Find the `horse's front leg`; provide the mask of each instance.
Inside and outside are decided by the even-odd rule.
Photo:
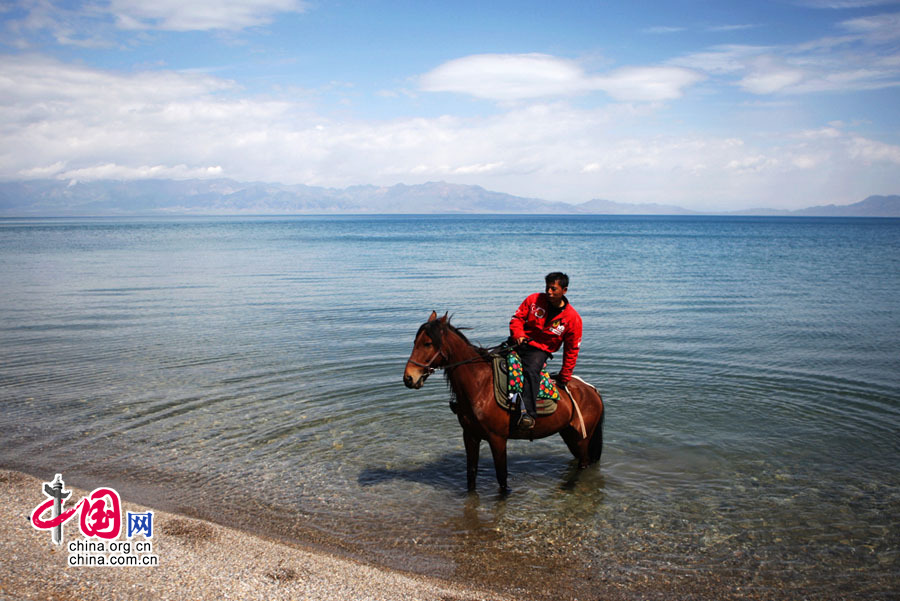
[[[508,476],[507,467],[507,454],[506,450],[507,444],[507,439],[503,437],[495,435],[490,435],[488,439],[492,454],[497,479],[501,492],[505,493],[509,492],[507,481]]]
[[[479,458],[480,446],[481,441],[464,430],[464,441],[466,453],[467,467],[467,485],[469,491],[474,491],[476,487],[476,482]]]

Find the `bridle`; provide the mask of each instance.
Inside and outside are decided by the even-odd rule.
[[[437,358],[443,356],[446,360],[446,356],[443,355],[442,349],[437,349],[435,353],[430,360],[426,363],[421,363],[414,360],[410,358],[408,362],[413,364],[424,369],[426,374],[429,375],[435,372],[437,368],[431,366]],[[443,367],[442,365],[437,367]]]
[[[479,361],[487,361],[488,359],[482,356],[473,357],[457,362],[446,365],[432,366],[435,361],[440,357],[447,359],[443,352],[443,348],[438,348],[435,353],[427,363],[421,363],[410,358],[408,362],[425,370],[425,375],[431,375],[438,369],[450,369],[462,365]],[[510,347],[505,343],[487,350],[488,354]]]

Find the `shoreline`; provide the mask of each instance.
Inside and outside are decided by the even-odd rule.
[[[150,567],[67,567],[67,551],[50,543],[50,533],[37,530],[30,524],[30,513],[44,498],[41,479],[15,471],[0,469],[0,580],[0,599],[118,600],[140,598],[189,600],[253,599],[270,600],[291,599],[322,600],[345,599],[383,601],[406,600],[439,601],[510,600],[514,598],[496,591],[481,590],[459,583],[387,569],[273,540],[209,522],[153,509],[153,551],[159,558],[159,565]],[[65,541],[77,540],[81,535],[73,519],[65,525]],[[146,507],[123,500],[123,511],[148,511]],[[72,502],[85,496],[90,492],[69,486]]]
[[[771,580],[737,564],[686,572],[676,564],[647,571],[639,569],[640,548],[626,555],[611,557],[611,562],[567,574],[554,574],[519,563],[511,568],[499,556],[491,558],[500,564],[481,574],[467,573],[464,564],[457,564],[452,574],[417,573],[413,555],[398,555],[399,561],[390,567],[351,552],[345,553],[306,539],[281,539],[267,534],[130,502],[127,494],[121,496],[123,517],[126,512],[153,512],[152,553],[158,557],[158,566],[138,567],[68,566],[70,541],[84,541],[76,516],[64,525],[64,546],[52,545],[50,531],[38,531],[29,520],[34,507],[48,500],[42,491],[45,480],[12,469],[0,468],[0,601],[34,599],[57,601],[117,601],[148,598],[177,601],[219,601],[223,599],[332,601],[336,599],[367,601],[512,601],[516,600],[669,601],[759,601],[857,599],[889,599],[891,587],[875,584],[862,588],[856,585],[811,589],[781,579]],[[66,484],[71,493],[64,509],[71,509],[91,491]],[[146,540],[139,533],[133,541]]]

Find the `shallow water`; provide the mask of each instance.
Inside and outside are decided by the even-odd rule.
[[[747,218],[497,217],[300,217],[282,218],[0,220],[0,424],[0,464],[49,478],[60,471],[71,485],[115,484],[127,499],[295,540],[308,540],[389,565],[447,577],[507,579],[521,564],[528,577],[583,592],[618,586],[640,591],[650,576],[743,594],[885,598],[896,596],[900,533],[900,220]],[[488,347],[505,339],[508,317],[526,294],[540,289],[543,273],[559,269],[570,273],[569,299],[584,317],[585,341],[576,372],[602,390],[607,407],[602,465],[579,473],[560,438],[510,442],[510,497],[498,496],[489,452],[482,450],[479,495],[466,495],[464,450],[445,384],[436,374],[421,391],[407,390],[400,381],[414,333],[432,310],[449,311],[472,339]]]

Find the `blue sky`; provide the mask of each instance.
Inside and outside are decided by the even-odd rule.
[[[344,2],[285,0],[94,0],[90,1],[24,0],[0,3],[0,180],[55,178],[66,180],[218,177],[334,187],[448,181],[519,195],[575,203],[600,198],[623,202],[669,203],[702,210],[847,204],[873,194],[900,194],[900,0],[852,0],[581,2]]]

